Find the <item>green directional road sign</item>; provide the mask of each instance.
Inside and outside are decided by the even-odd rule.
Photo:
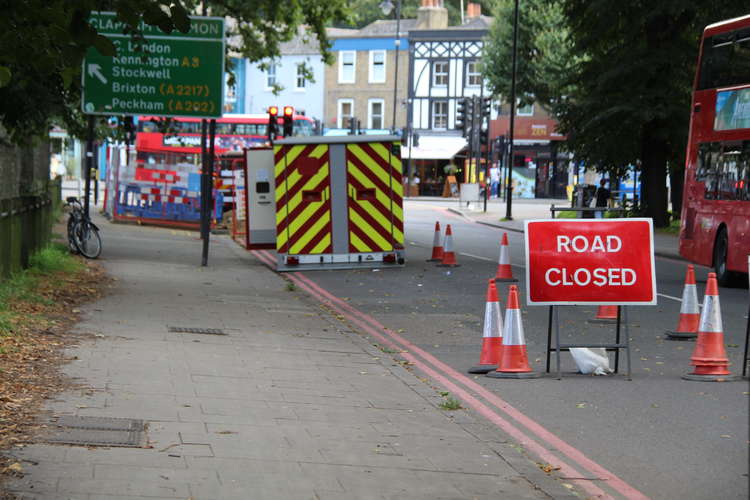
[[[83,64],[82,108],[85,113],[108,115],[136,115],[220,117],[222,113],[224,82],[224,19],[212,17],[191,17],[191,29],[187,34],[175,30],[168,34],[153,26],[143,24],[141,28],[146,39],[139,52],[130,35],[123,34],[123,25],[112,12],[94,12],[90,20],[92,25],[115,44],[118,53],[113,57],[103,56],[93,47],[89,49]]]

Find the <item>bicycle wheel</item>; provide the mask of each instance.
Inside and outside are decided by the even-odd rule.
[[[87,258],[91,259],[95,259],[100,255],[102,248],[101,240],[98,231],[94,225],[87,221],[79,221],[76,225],[74,230],[76,243],[82,255]]]
[[[67,225],[68,246],[71,253],[76,254],[80,253],[76,240],[75,231],[75,226],[78,221],[71,213],[68,220]]]

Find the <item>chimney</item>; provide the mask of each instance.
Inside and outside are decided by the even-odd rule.
[[[477,3],[471,3],[471,2],[467,4],[467,8],[466,19],[472,19],[477,18],[481,16],[481,4]]]
[[[421,0],[421,5],[417,11],[417,20],[416,29],[444,29],[448,27],[448,12],[443,3],[445,0]]]

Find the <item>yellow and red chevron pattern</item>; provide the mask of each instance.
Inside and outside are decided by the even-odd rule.
[[[387,251],[403,248],[404,237],[403,232],[403,193],[400,156],[392,154],[393,143],[355,143],[348,144],[346,149],[349,239],[349,252],[356,253]]]
[[[278,145],[274,147],[277,244],[277,252],[289,254],[319,254],[332,253],[329,150],[326,144],[316,145]]]

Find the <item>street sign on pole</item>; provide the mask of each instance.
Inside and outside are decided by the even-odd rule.
[[[123,34],[123,25],[112,12],[93,12],[89,22],[118,49],[114,57],[103,56],[93,47],[89,48],[83,63],[82,80],[82,111],[87,114],[124,115],[190,116],[208,118],[221,117],[223,106],[224,74],[224,18],[191,16],[191,27],[188,33],[176,31],[167,34],[156,27],[145,24],[141,25],[145,39],[140,52],[130,35]]]
[[[656,305],[656,286],[654,260],[652,219],[647,218],[627,219],[558,219],[525,221],[526,280],[528,305]]]

